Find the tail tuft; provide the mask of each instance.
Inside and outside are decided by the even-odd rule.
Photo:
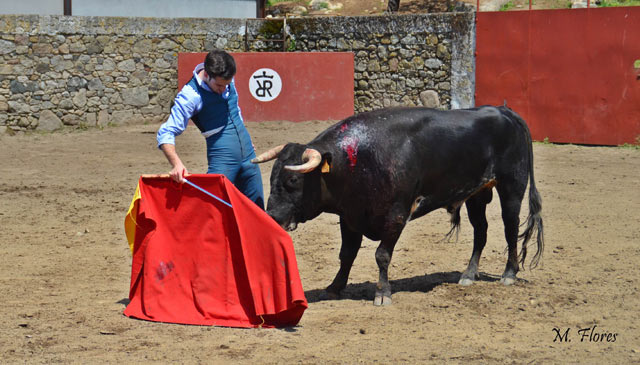
[[[445,236],[442,240],[450,241],[455,232],[455,239],[458,240],[458,236],[460,228],[461,219],[460,215],[461,205],[457,207],[450,207],[447,209],[450,214],[451,229]]]
[[[525,222],[526,227],[522,234],[518,237],[522,240],[522,245],[520,262],[523,268],[527,252],[527,244],[533,236],[534,232],[537,231],[536,242],[537,240],[537,251],[529,265],[530,269],[536,268],[541,261],[544,249],[544,234],[543,221],[540,214],[541,210],[541,198],[534,184],[530,185],[529,204],[529,213]]]

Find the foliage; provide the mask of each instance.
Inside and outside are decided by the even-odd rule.
[[[499,10],[502,11],[508,11],[515,7],[515,3],[511,0],[501,6]]]
[[[274,5],[278,3],[289,1],[290,0],[267,0],[266,2],[266,6],[269,7]]]
[[[635,139],[635,143],[629,144],[630,143],[625,143],[619,147],[626,148],[640,150],[640,135],[637,135]]]
[[[265,20],[259,30],[259,35],[263,36],[264,38],[269,39],[280,38],[282,34],[283,28],[284,23],[278,19],[272,20]]]
[[[288,39],[287,50],[289,52],[291,52],[296,50],[296,43],[295,39],[291,38]]]
[[[541,141],[532,141],[533,144],[548,145],[553,145],[555,144],[550,142],[548,137],[546,137]]]
[[[600,7],[608,7],[629,6],[640,6],[640,0],[610,0],[612,1],[605,0],[601,0],[598,5]]]
[[[508,2],[501,6],[500,11],[510,11],[517,7],[521,9],[528,9],[529,4],[529,0],[509,0]],[[552,9],[566,9],[571,8],[573,0],[555,0],[557,1],[542,2],[542,7]],[[532,6],[537,5],[535,0],[531,1]],[[591,0],[592,4],[599,0]],[[640,0],[631,0],[634,1],[640,1]]]
[[[640,150],[640,145],[636,144],[633,144],[625,143],[624,144],[619,146],[619,147],[624,148],[631,149]]]

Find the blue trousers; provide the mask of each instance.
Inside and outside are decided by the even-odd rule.
[[[255,152],[248,132],[243,124],[237,125],[230,121],[222,131],[206,139],[207,147],[208,173],[223,174],[246,196],[264,210],[264,197],[261,173],[258,165],[252,163],[249,161],[255,157]]]

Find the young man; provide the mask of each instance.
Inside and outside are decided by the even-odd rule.
[[[208,168],[207,173],[223,174],[241,191],[264,210],[264,196],[260,170],[257,165],[250,163],[255,154],[249,134],[244,125],[238,104],[238,97],[233,78],[236,72],[236,66],[233,57],[225,51],[215,49],[208,53],[204,62],[194,69],[192,78],[177,95],[168,120],[159,129],[157,135],[158,146],[163,152],[172,166],[170,177],[177,182],[182,183],[184,175],[188,175],[188,171],[177,154],[175,147],[175,137],[185,130],[190,119],[195,123],[206,139]]]

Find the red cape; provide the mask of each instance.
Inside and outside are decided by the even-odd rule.
[[[129,303],[124,312],[126,316],[153,321],[189,324],[240,327],[283,327],[296,325],[307,307],[307,303],[300,280],[292,241],[288,234],[263,211],[240,192],[223,175],[190,175],[188,180],[231,204],[232,208],[186,184],[177,184],[167,177],[141,177],[129,212],[125,220],[125,229],[132,248],[133,255]]]

